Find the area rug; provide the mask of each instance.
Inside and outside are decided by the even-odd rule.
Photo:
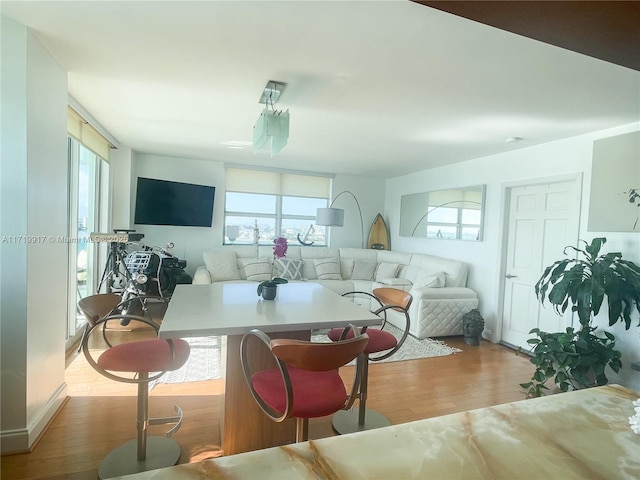
[[[226,337],[194,337],[185,339],[191,346],[190,357],[186,364],[178,370],[166,374],[149,387],[159,383],[170,384],[219,379],[223,378],[222,371],[222,347]],[[399,351],[389,358],[380,362],[393,362],[450,355],[462,351],[459,349],[450,347],[443,342],[427,338],[419,340],[409,335]],[[312,341],[317,342],[331,342],[325,332],[313,332]],[[399,339],[401,335],[401,330],[391,325],[388,325],[384,328]]]

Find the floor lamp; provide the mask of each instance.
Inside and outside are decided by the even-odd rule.
[[[342,191],[335,197],[328,208],[318,208],[316,216],[316,225],[325,226],[338,226],[342,227],[344,224],[344,209],[332,208],[337,199],[344,194],[351,195],[357,206],[360,219],[361,227],[362,248],[365,248],[364,230],[362,212],[358,200],[352,192],[348,191]]]

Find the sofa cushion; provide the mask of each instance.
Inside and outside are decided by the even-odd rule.
[[[375,280],[379,282],[383,280],[391,278],[395,278],[398,272],[399,264],[395,263],[379,263],[375,275]]]
[[[408,265],[410,262],[413,254],[409,253],[391,251],[387,250],[381,250],[377,252],[377,259],[378,263],[395,263],[401,265]]]
[[[303,279],[308,280],[317,279],[314,262],[315,259],[337,258],[339,255],[339,251],[337,248],[321,247],[300,247],[300,257],[303,261],[302,270],[302,275]],[[292,257],[287,254],[288,259]]]
[[[337,257],[331,257],[333,258],[317,259],[314,260],[314,264],[317,278],[321,280],[341,280],[340,265]]]
[[[353,265],[353,269],[350,278],[353,280],[373,280],[376,272],[377,264],[376,262],[362,261],[358,260],[354,260]]]
[[[268,259],[251,259],[247,258],[245,259],[240,259],[246,275],[247,280],[254,281],[263,281],[270,280],[272,275],[272,265]]]
[[[298,259],[282,258],[276,260],[278,271],[278,276],[286,279],[295,280],[302,280],[302,260]]]
[[[466,284],[468,269],[467,264],[461,261],[453,260],[441,257],[438,257],[426,254],[414,254],[411,259],[410,265],[418,268],[424,274],[434,274],[440,272],[445,272],[445,287],[464,287]]]
[[[232,251],[228,252],[203,252],[203,258],[204,262],[213,282],[231,280],[237,280],[241,279],[236,262],[236,253]]]
[[[413,288],[422,288],[426,287],[433,288],[437,288],[444,287],[445,283],[445,276],[444,272],[436,272],[438,273],[428,275],[424,275],[417,277],[413,284]]]
[[[379,282],[373,282],[372,290],[376,288],[385,287],[395,288],[401,290],[409,292],[412,289],[413,285],[411,281],[401,278],[387,278],[389,279],[384,279]]]

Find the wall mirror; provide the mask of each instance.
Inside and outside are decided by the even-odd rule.
[[[441,239],[478,241],[482,240],[484,209],[485,185],[478,185],[468,187],[427,192],[401,196],[400,236]]]

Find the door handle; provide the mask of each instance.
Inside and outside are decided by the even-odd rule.
[[[515,275],[508,274],[504,277],[508,279],[514,278],[517,278],[517,276]]]

